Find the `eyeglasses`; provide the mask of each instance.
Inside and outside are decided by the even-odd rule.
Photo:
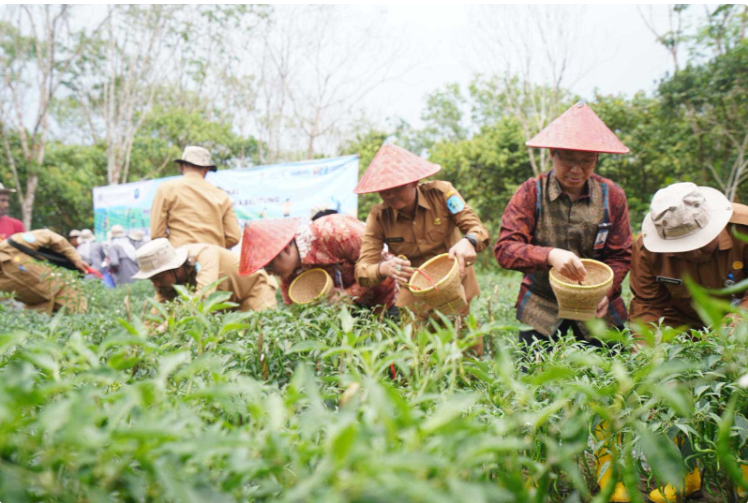
[[[573,167],[574,165],[578,165],[583,169],[589,169],[594,168],[597,160],[597,153],[591,156],[588,154],[574,154],[566,151],[556,150],[555,153],[558,157],[561,163],[568,167]]]

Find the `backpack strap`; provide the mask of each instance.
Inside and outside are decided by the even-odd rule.
[[[22,244],[15,241],[10,237],[6,239],[10,245],[25,254],[40,261],[47,261],[54,265],[78,272],[80,272],[76,266],[66,257],[48,248],[41,248],[38,250],[31,249]]]

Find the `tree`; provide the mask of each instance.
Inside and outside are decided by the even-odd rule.
[[[6,160],[10,169],[19,200],[24,226],[32,228],[33,209],[39,183],[40,171],[44,163],[49,130],[51,108],[72,65],[81,55],[86,47],[89,34],[84,30],[74,30],[70,23],[71,7],[64,5],[59,6],[43,5],[36,6],[26,5],[22,6],[5,6],[0,23],[0,73],[2,80],[0,91],[0,135]],[[9,140],[10,128],[17,134],[22,154],[19,158],[13,154]],[[100,25],[91,30],[91,34],[98,33]]]
[[[691,130],[691,141],[696,143],[697,154],[694,161],[707,169],[716,184],[730,200],[735,200],[740,186],[748,180],[748,41],[745,37],[745,26],[748,15],[748,8],[727,5],[719,7],[709,14],[691,52],[702,54],[703,48],[712,49],[712,58],[702,64],[689,64],[661,82],[658,91],[664,101],[664,105],[672,118],[687,120]]]
[[[481,67],[493,67],[488,77],[479,78],[473,83],[472,91],[478,98],[500,104],[499,113],[512,115],[520,122],[527,142],[567,108],[570,101],[569,89],[593,67],[595,58],[590,52],[594,45],[590,40],[583,41],[580,36],[584,22],[582,7],[544,6],[485,6],[476,12],[475,19],[478,26],[476,46],[481,48]],[[530,163],[536,175],[549,169],[550,161],[547,149],[536,150],[528,149]]]

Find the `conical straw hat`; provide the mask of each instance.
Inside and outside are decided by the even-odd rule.
[[[440,171],[441,167],[422,158],[402,148],[392,145],[382,145],[354,190],[358,194],[377,192],[400,186],[426,178]]]
[[[264,267],[274,259],[291,241],[294,237],[299,224],[298,219],[294,218],[259,220],[249,222],[244,230],[239,271],[239,275],[249,275]]]
[[[616,136],[584,101],[580,101],[565,112],[529,141],[525,143],[529,147],[572,150],[605,153],[624,154],[630,151]]]

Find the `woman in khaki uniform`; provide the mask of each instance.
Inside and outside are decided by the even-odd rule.
[[[468,305],[463,314],[467,314],[471,300],[481,294],[473,267],[477,253],[488,247],[489,233],[478,217],[448,181],[417,182],[436,173],[442,168],[398,147],[385,144],[377,153],[354,191],[359,194],[377,192],[384,202],[374,207],[368,217],[359,259],[355,271],[356,281],[363,286],[373,286],[390,277],[405,286],[417,267],[430,259],[445,252],[457,258]],[[427,316],[431,308],[417,301],[407,288],[401,288],[395,306],[409,308],[420,316]],[[385,244],[395,257],[382,261],[382,251]]]

